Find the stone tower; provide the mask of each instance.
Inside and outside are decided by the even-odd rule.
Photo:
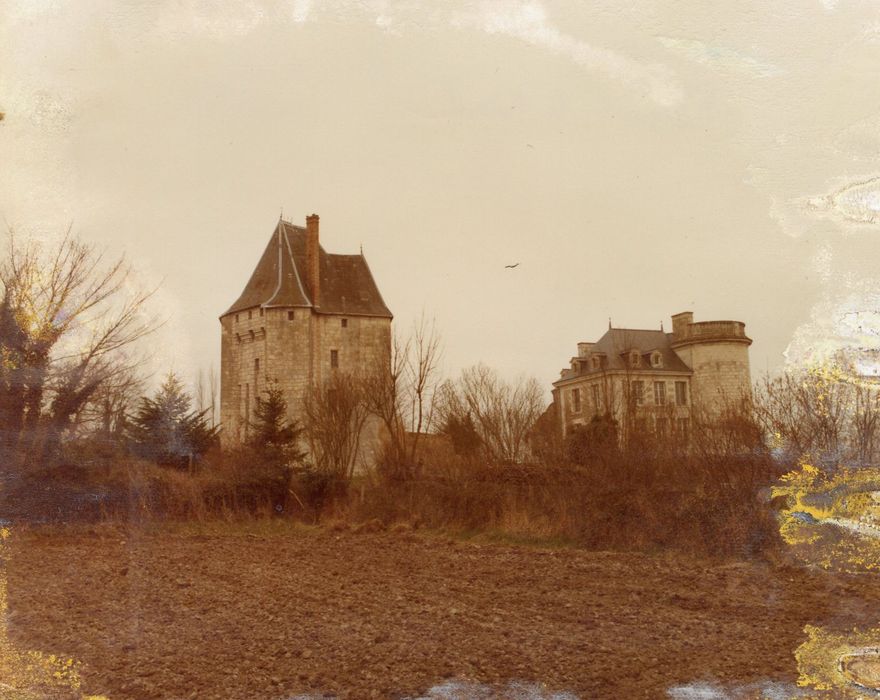
[[[265,387],[267,380],[277,380],[288,402],[290,418],[300,419],[304,393],[334,372],[352,372],[374,366],[390,354],[392,315],[383,300],[363,255],[339,255],[325,252],[319,241],[319,216],[307,216],[305,228],[280,219],[242,294],[221,317],[221,368],[220,415],[224,445],[233,445],[246,437],[256,398]]]
[[[726,320],[693,322],[693,312],[683,312],[672,316],[673,330],[671,338],[671,345],[675,352],[693,371],[691,389],[695,404],[703,406],[709,414],[715,413],[727,402],[734,402],[751,393],[751,381],[748,349],[753,341],[745,335],[745,326],[743,322]]]

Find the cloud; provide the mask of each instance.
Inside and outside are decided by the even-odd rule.
[[[775,65],[761,61],[751,56],[727,47],[709,45],[696,40],[660,36],[656,39],[665,47],[678,53],[695,62],[721,69],[750,74],[760,77],[771,77],[781,75],[785,72]]]
[[[603,74],[636,89],[646,90],[657,104],[666,107],[673,107],[682,100],[682,91],[668,67],[656,64],[643,64],[611,49],[595,46],[563,32],[549,22],[544,7],[538,2],[482,2],[477,9],[455,14],[452,19],[453,26],[478,28],[490,35],[497,35],[511,37],[545,49],[568,58],[580,66]]]
[[[880,177],[873,177],[869,179],[848,184],[827,195],[809,198],[806,203],[807,210],[819,216],[829,215],[856,224],[880,224]]]

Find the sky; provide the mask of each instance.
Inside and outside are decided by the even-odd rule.
[[[615,327],[671,329],[670,315],[690,309],[698,320],[733,319],[746,322],[753,375],[819,359],[838,349],[880,348],[880,2],[843,0],[560,2],[551,1],[281,0],[274,2],[0,0],[0,225],[50,242],[70,225],[81,238],[131,260],[140,284],[162,286],[152,303],[167,322],[153,340],[155,365],[188,376],[219,362],[219,316],[239,295],[280,217],[302,224],[310,212],[321,215],[321,244],[331,253],[364,252],[399,331],[405,334],[421,314],[434,319],[444,341],[446,374],[481,361],[509,376],[532,375],[548,388],[581,341],[599,339],[611,319]]]

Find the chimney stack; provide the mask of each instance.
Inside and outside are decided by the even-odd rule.
[[[676,341],[684,338],[688,335],[689,327],[693,322],[693,312],[682,312],[672,316],[673,330],[673,336]]]
[[[319,242],[319,217],[316,213],[306,217],[306,252],[307,268],[306,275],[309,292],[313,306],[320,307],[320,264],[319,253],[320,249]]]

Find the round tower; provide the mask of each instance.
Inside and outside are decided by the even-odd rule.
[[[691,401],[697,411],[704,410],[708,413],[716,415],[727,405],[751,394],[751,381],[748,349],[753,341],[745,335],[745,323],[737,321],[715,321],[693,322],[693,312],[683,312],[672,317],[673,329],[671,340],[672,347],[693,372],[691,380]]]

